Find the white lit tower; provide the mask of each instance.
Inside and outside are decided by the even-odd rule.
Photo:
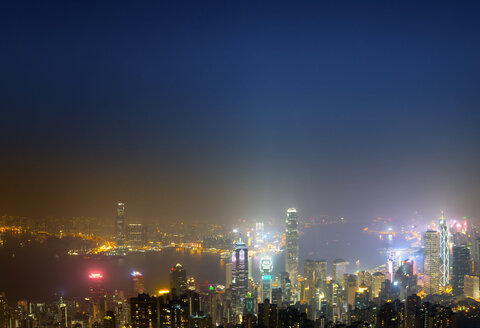
[[[117,247],[123,247],[125,244],[125,203],[121,202],[118,202],[117,207],[116,228],[116,241]]]
[[[234,301],[235,310],[237,314],[243,313],[244,305],[248,290],[248,250],[244,242],[238,242],[235,244],[235,248],[232,254],[232,282],[231,284],[232,294]]]
[[[439,220],[439,226],[440,234],[439,238],[440,266],[440,287],[445,288],[449,284],[450,274],[450,255],[448,241],[448,235],[449,237],[448,229],[445,218],[443,213],[443,211]]]
[[[262,277],[262,293],[261,302],[265,301],[265,299],[269,299],[270,301],[272,300],[271,285],[272,279],[273,263],[272,258],[268,256],[265,256],[260,259],[260,270]]]
[[[262,222],[258,222],[256,223],[255,232],[255,240],[256,244],[263,244],[264,242],[264,223]]]
[[[286,250],[285,254],[286,258],[285,262],[286,264],[286,272],[288,272],[290,280],[293,286],[296,286],[297,282],[298,270],[298,259],[299,253],[298,238],[299,240],[298,231],[298,219],[297,212],[295,208],[290,208],[287,210],[286,227]]]

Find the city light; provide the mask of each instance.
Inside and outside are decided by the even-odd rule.
[[[161,288],[163,289],[158,289],[156,293],[159,297],[160,296],[170,293],[170,290],[166,288]]]
[[[90,273],[89,276],[90,279],[99,279],[103,278],[103,275],[100,273]]]

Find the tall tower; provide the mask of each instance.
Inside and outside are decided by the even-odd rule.
[[[125,243],[125,203],[121,202],[118,202],[117,207],[116,229],[116,241],[117,247],[123,247]]]
[[[299,253],[298,238],[298,219],[297,212],[295,208],[290,208],[287,210],[286,227],[286,250],[285,254],[286,258],[286,270],[289,274],[289,277],[293,286],[295,286],[297,282],[298,270],[298,259]]]
[[[232,282],[231,286],[235,304],[235,309],[238,315],[239,314],[243,313],[245,298],[247,296],[248,288],[248,250],[244,242],[238,242],[235,244],[235,248],[232,254]]]
[[[262,295],[261,299],[262,303],[266,299],[272,300],[271,285],[272,277],[273,265],[272,258],[268,256],[265,256],[260,259],[260,270],[262,277]]]
[[[183,266],[179,263],[178,263],[173,267],[171,268],[170,277],[170,285],[171,289],[175,289],[175,295],[179,297],[187,292],[187,275],[186,271]]]
[[[424,291],[426,295],[435,294],[439,294],[439,282],[440,284],[439,275],[440,268],[439,247],[439,235],[437,231],[428,230],[424,234]]]
[[[97,272],[93,272],[89,274],[89,289],[90,301],[92,302],[93,312],[93,318],[96,322],[102,320],[105,313],[105,295],[104,278],[102,274]]]
[[[225,267],[226,269],[226,282],[225,286],[227,289],[231,287],[232,281],[232,263],[226,263]]]
[[[339,284],[343,286],[344,284],[344,279],[346,272],[346,267],[349,263],[349,262],[342,259],[335,259],[332,263],[332,271],[333,279]]]
[[[464,246],[457,245],[453,247],[452,285],[452,290],[454,295],[460,294],[464,292],[464,277],[471,274],[471,268],[470,251],[468,247]]]
[[[133,285],[133,297],[137,297],[139,294],[143,294],[145,291],[144,284],[144,280],[143,276],[140,272],[136,271],[134,271],[131,273]]]
[[[450,254],[448,244],[448,230],[445,217],[444,217],[443,211],[439,220],[440,236],[440,250],[439,248],[440,254],[440,285],[443,289],[445,287],[449,284],[450,274]]]

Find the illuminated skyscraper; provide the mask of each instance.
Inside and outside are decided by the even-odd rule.
[[[133,295],[135,298],[138,294],[142,294],[145,292],[144,285],[144,280],[143,276],[140,272],[136,271],[133,271],[131,275],[132,276],[133,288]]]
[[[305,295],[305,299],[309,305],[313,305],[313,302],[316,296],[316,287],[322,285],[324,280],[326,280],[326,268],[327,262],[323,260],[322,261],[306,260],[304,263],[304,277],[306,281],[305,288],[306,286]]]
[[[245,297],[246,297],[248,290],[248,250],[244,242],[238,242],[235,244],[235,248],[232,254],[232,282],[231,286],[235,304],[235,309],[238,314],[243,313]]]
[[[141,294],[136,297],[130,299],[130,319],[131,327],[134,328],[161,327],[160,322],[160,317],[158,313],[159,306],[158,301],[155,297],[151,297],[147,294]]]
[[[437,231],[428,230],[424,234],[424,291],[426,295],[435,294],[439,294],[439,282],[440,284],[439,275],[440,268],[439,247],[439,235]]]
[[[343,286],[343,283],[344,277],[346,273],[346,265],[350,263],[349,262],[342,259],[335,259],[332,263],[332,271],[333,279],[338,283]]]
[[[262,222],[258,222],[256,223],[255,234],[255,240],[256,244],[260,244],[264,243],[264,223]]]
[[[123,247],[125,243],[125,204],[121,202],[120,201],[117,205],[117,209],[116,228],[116,241],[117,247]]]
[[[175,289],[175,294],[176,296],[180,296],[186,293],[187,291],[187,275],[186,271],[182,265],[178,263],[173,267],[171,268],[170,277],[170,285],[171,289]]]
[[[480,285],[479,276],[465,275],[464,280],[464,291],[465,297],[473,298],[476,299],[480,297],[479,290],[480,292]]]
[[[449,233],[445,218],[442,211],[442,214],[439,220],[440,238],[440,244],[439,248],[440,254],[440,285],[443,289],[445,287],[449,284],[450,274],[450,255],[448,243],[448,237]]]
[[[105,301],[104,303],[105,295],[105,290],[103,277],[102,273],[94,272],[89,274],[89,287],[90,301],[92,302],[93,312],[93,317],[94,321],[98,321],[102,320],[105,313]]]
[[[89,293],[91,298],[103,298],[105,293],[104,283],[102,274],[97,272],[95,272],[89,274]]]
[[[381,272],[375,272],[372,276],[372,290],[371,299],[374,300],[374,299],[379,297],[383,283],[386,279],[385,275]]]
[[[273,263],[272,258],[268,256],[265,256],[260,259],[260,270],[262,277],[262,293],[261,302],[265,301],[265,299],[269,299],[270,300],[272,299],[271,286],[272,279]]]
[[[285,254],[286,258],[286,272],[288,272],[292,285],[296,285],[298,273],[298,258],[299,254],[298,237],[298,219],[297,212],[295,208],[290,208],[287,210],[286,227],[286,250]]]

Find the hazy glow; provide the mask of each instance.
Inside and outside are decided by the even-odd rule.
[[[90,273],[89,276],[90,279],[99,279],[103,278],[103,275],[100,273]]]

